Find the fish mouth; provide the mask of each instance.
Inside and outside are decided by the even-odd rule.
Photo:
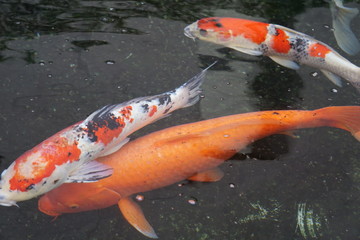
[[[11,207],[9,206],[14,206],[19,207],[16,203],[15,201],[10,201],[6,202],[0,202],[0,205],[2,206]]]
[[[43,213],[50,216],[57,217],[61,215],[62,214],[60,214],[57,212],[43,209],[40,207],[39,206],[39,210]]]
[[[190,25],[184,28],[184,35],[194,40],[197,38],[191,33],[191,26],[193,25]]]
[[[13,206],[19,207],[16,203],[16,201],[14,200],[10,200],[9,198],[9,194],[8,196],[7,191],[4,191],[2,185],[3,180],[1,180],[0,183],[0,206],[4,206],[8,207]],[[1,174],[3,175],[6,170]]]
[[[60,215],[62,215],[54,210],[52,210],[51,206],[53,206],[53,202],[45,195],[41,197],[38,202],[38,209],[45,214],[56,217]],[[57,204],[62,206],[62,204],[59,203]]]
[[[19,207],[16,203],[16,201],[11,200],[7,200],[5,196],[1,196],[0,194],[0,205],[2,206],[11,207],[9,206],[14,206]]]

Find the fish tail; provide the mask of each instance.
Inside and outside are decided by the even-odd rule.
[[[184,84],[177,89],[176,88],[176,92],[180,95],[178,96],[187,96],[187,103],[185,103],[184,107],[188,107],[193,105],[200,100],[200,95],[201,91],[200,87],[203,82],[204,81],[207,70],[217,63],[215,62],[209,66],[200,72],[200,73],[193,77]]]
[[[339,128],[348,131],[360,142],[360,106],[334,106],[332,107],[328,107],[316,110],[309,112],[315,117],[314,122],[313,120],[314,125],[323,126],[327,126]]]
[[[350,28],[350,23],[354,17],[356,17],[359,12],[358,8],[352,8],[344,7],[342,1],[337,0],[331,1],[331,5],[332,18],[334,33],[337,43],[342,50],[351,55],[357,54],[360,50],[360,45],[359,41],[354,34]]]

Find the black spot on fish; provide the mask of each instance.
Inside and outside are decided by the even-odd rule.
[[[220,20],[217,18],[213,18],[208,21],[212,22],[218,22]]]
[[[149,110],[149,105],[148,104],[144,104],[140,106],[143,108],[144,112],[148,112]]]
[[[70,152],[68,152],[68,157],[71,156],[72,153]]]
[[[29,179],[24,179],[26,178],[18,180],[19,183],[25,182],[28,183],[29,181]]]
[[[159,101],[159,105],[166,105],[171,102],[171,98],[170,94],[166,94],[168,93],[164,94],[158,99]]]
[[[291,48],[295,50],[297,52],[302,52],[306,50],[308,43],[308,41],[306,39],[302,38],[295,38],[294,40],[290,42],[290,44]]]
[[[273,29],[275,30],[273,33],[274,36],[278,36],[280,34],[278,29],[277,28]]]
[[[206,31],[208,30],[202,29],[199,30],[200,35],[204,37],[207,36],[208,32]]]
[[[79,208],[79,205],[75,204],[73,204],[69,206],[71,209],[75,209]]]
[[[30,190],[34,188],[35,185],[34,184],[30,184],[27,188],[26,186],[26,190]]]
[[[79,132],[80,133],[84,131],[85,130],[81,127],[77,126],[78,127],[75,127],[76,132]]]
[[[297,37],[294,39],[290,39],[290,45],[291,49],[295,51],[295,59],[299,62],[301,62],[301,59],[308,57],[308,53],[307,49],[308,49],[309,42],[310,41],[305,38],[301,37]]]
[[[102,110],[98,111],[86,125],[85,133],[86,132],[87,132],[89,140],[93,142],[95,142],[98,140],[96,134],[95,134],[99,128],[104,128],[104,127],[109,129],[112,130],[116,129],[120,127],[124,127],[125,126],[118,121],[119,118],[114,116],[114,114],[110,112],[117,106],[115,105],[110,105],[112,106],[107,106],[102,109]]]
[[[54,179],[53,184],[55,184],[60,180],[58,179],[56,180],[55,181]]]
[[[94,133],[90,133],[90,132],[88,134],[88,139],[89,137],[90,141],[95,142],[97,141],[97,137]],[[94,129],[90,129],[87,131],[95,131],[94,130]]]
[[[279,113],[278,112],[274,112],[271,114],[275,115],[279,115]]]
[[[224,26],[220,23],[213,24],[217,27],[222,28]]]
[[[170,106],[170,107],[166,109],[163,113],[164,114],[166,114],[171,110],[172,106]]]
[[[258,49],[260,51],[264,53],[265,54],[269,51],[269,47],[265,44],[264,43],[260,44],[260,45]]]
[[[41,184],[44,185],[48,182],[46,181],[45,181]]]

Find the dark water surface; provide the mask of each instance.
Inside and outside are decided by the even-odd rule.
[[[170,126],[226,115],[252,111],[274,109],[314,109],[332,105],[359,105],[359,94],[349,84],[339,89],[316,69],[304,66],[296,72],[279,66],[266,57],[252,57],[221,46],[189,39],[183,35],[183,28],[197,19],[208,16],[226,16],[251,18],[284,25],[310,35],[329,44],[355,64],[360,65],[360,56],[348,56],[337,47],[331,28],[331,17],[328,3],[324,1],[248,1],[57,1],[43,0],[11,1],[0,1],[0,141],[1,171],[22,153],[58,131],[84,118],[93,111],[106,104],[119,103],[136,97],[162,93],[178,86],[215,60],[219,63],[210,70],[203,88],[205,96],[199,104],[180,111],[133,134],[133,138]],[[276,135],[258,141],[222,165],[226,177],[215,184],[191,183],[180,187],[176,185],[142,194],[146,199],[140,203],[146,216],[161,239],[359,239],[360,233],[360,149],[360,145],[348,132],[331,128],[297,130],[298,138]],[[0,207],[0,239],[58,240],[63,239],[146,239],[125,221],[116,206],[96,211],[64,215],[54,220],[37,210],[37,199],[18,203],[21,207]],[[360,37],[360,17],[353,21],[355,35]],[[360,1],[347,5],[360,8]],[[194,206],[188,200],[195,200]]]

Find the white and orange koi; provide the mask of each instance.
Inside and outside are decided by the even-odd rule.
[[[199,100],[200,88],[204,78],[207,68],[177,89],[158,95],[138,98],[119,104],[106,106],[96,111],[89,116],[85,120],[68,127],[52,136],[19,157],[1,174],[0,191],[0,205],[7,206],[16,205],[16,202],[27,200],[47,192],[66,182],[90,182],[105,178],[112,174],[112,168],[93,160],[99,157],[108,155],[116,151],[124,145],[128,140],[127,136],[137,130],[161,118],[178,109],[193,105]]]
[[[307,35],[279,25],[253,21],[244,19],[232,18],[211,17],[199,20],[184,28],[185,35],[193,39],[198,38],[206,41],[223,45],[234,49],[244,53],[256,56],[264,55],[269,57],[280,65],[296,70],[300,68],[299,64],[303,64],[318,68],[337,86],[341,86],[341,77],[347,80],[360,91],[360,68],[343,57],[328,45],[313,38]]]

